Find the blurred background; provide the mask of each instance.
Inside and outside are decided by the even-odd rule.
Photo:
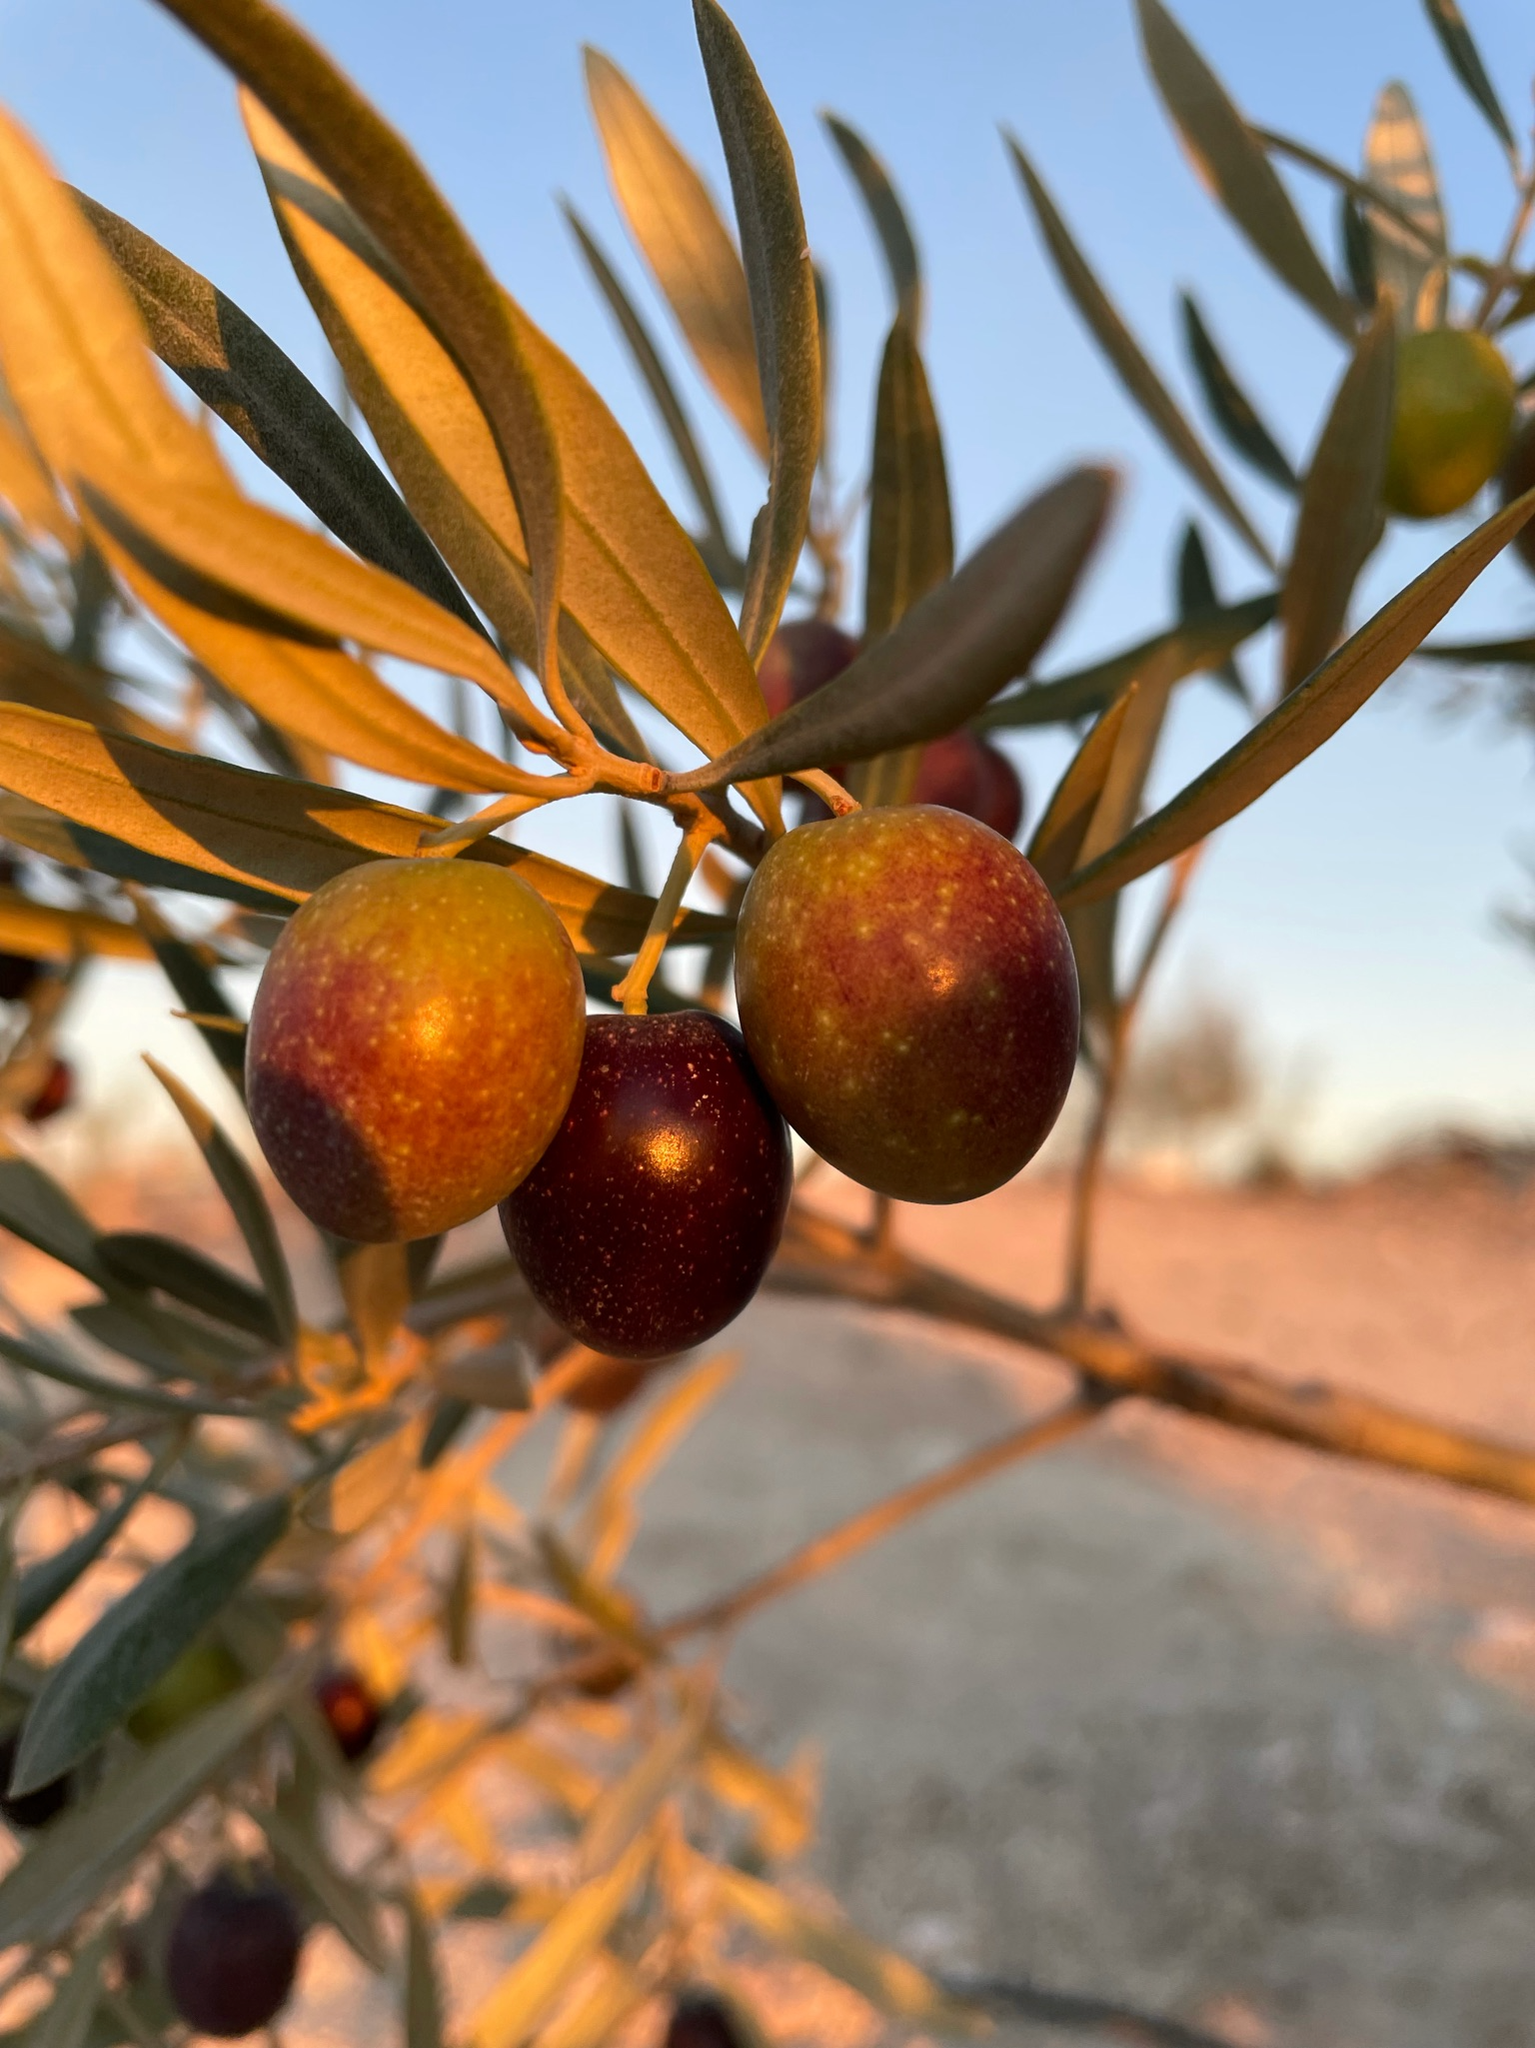
[[[1198,511],[1226,598],[1261,588],[1263,572],[1206,516],[1110,376],[1050,274],[1003,153],[999,123],[1018,133],[1137,334],[1194,413],[1176,325],[1175,289],[1189,284],[1292,459],[1300,464],[1342,364],[1337,343],[1260,269],[1193,177],[1143,75],[1124,0],[932,7],[913,0],[741,0],[735,14],[794,144],[814,249],[832,279],[842,487],[856,492],[887,312],[885,282],[856,196],[816,117],[836,109],[882,152],[915,222],[930,282],[927,357],[947,443],[961,551],[1065,461],[1085,453],[1124,459],[1128,483],[1109,549],[1041,668],[1050,674],[1131,643],[1172,617],[1172,554],[1185,513]],[[1498,920],[1532,894],[1521,856],[1535,857],[1534,735],[1428,665],[1411,665],[1343,734],[1219,837],[1155,988],[1151,1022],[1206,1030],[1217,1012],[1240,1034],[1265,1113],[1293,1159],[1311,1170],[1348,1171],[1421,1134],[1453,1125],[1515,1143],[1535,1132],[1535,966]],[[622,237],[584,104],[578,45],[591,40],[617,58],[723,194],[726,185],[687,7],[678,0],[565,0],[557,7],[377,0],[300,0],[296,11],[408,133],[514,292],[591,375],[666,488],[680,481],[629,362],[578,259],[554,199],[565,192],[596,227],[669,343],[667,318]],[[0,0],[0,58],[8,101],[54,153],[62,172],[187,258],[249,310],[331,392],[337,377],[282,254],[224,77],[158,9],[114,0]],[[1375,93],[1389,75],[1407,82],[1431,133],[1455,238],[1497,247],[1511,206],[1507,168],[1484,123],[1447,70],[1421,9],[1402,0],[1298,0],[1284,8],[1189,0],[1181,16],[1248,113],[1355,165]],[[166,1115],[135,1071],[140,1046],[200,1051],[166,1016],[152,975],[98,966],[101,1001],[78,1006],[87,1105]],[[1181,689],[1150,793],[1164,796],[1238,736],[1240,711],[1206,679]],[[1529,118],[1530,20],[1511,0],[1482,0],[1473,27],[1517,128]],[[1535,586],[1511,559],[1493,565],[1444,630],[1511,635],[1535,626]],[[1394,532],[1364,577],[1355,610],[1363,617],[1474,521],[1474,507],[1456,520]],[[716,460],[739,537],[755,505],[756,473],[731,423],[670,355]],[[553,809],[526,837],[590,867],[614,868],[612,824],[591,804]],[[1036,815],[1068,745],[1056,735],[1014,741]],[[1301,173],[1288,176],[1323,248],[1337,245],[1332,194]],[[1246,472],[1234,478],[1269,539],[1283,543],[1285,504]],[[1268,635],[1243,655],[1259,698],[1274,687]],[[281,489],[231,442],[253,489]],[[1535,343],[1512,336],[1520,374]]]

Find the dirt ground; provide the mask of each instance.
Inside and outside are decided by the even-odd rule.
[[[862,1925],[960,1977],[1023,1977],[1195,2022],[1257,2048],[1526,2048],[1535,2041],[1535,1515],[1128,1406],[1079,1442],[1006,1474],[748,1624],[729,1672],[775,1748],[812,1737],[825,1754],[825,1826],[815,1865]],[[1331,1195],[1108,1189],[1100,1284],[1127,1317],[1167,1342],[1237,1357],[1289,1378],[1332,1380],[1535,1444],[1535,1187],[1511,1191],[1486,1174],[1403,1175]],[[1001,1430],[1054,1393],[1058,1376],[1001,1348],[873,1315],[775,1298],[750,1312],[745,1371],[654,1492],[632,1573],[662,1611],[730,1582],[847,1510]],[[1039,1300],[1057,1271],[1064,1205],[1058,1183],[1029,1180],[965,1212],[908,1212],[902,1227],[912,1246]],[[999,2037],[1044,2046],[1066,2035],[1022,2024]]]
[[[1242,2048],[1530,2048],[1535,2042],[1535,1514],[1125,1405],[1088,1437],[1008,1472],[747,1624],[727,1673],[769,1754],[814,1742],[824,1759],[825,1827],[812,1866],[866,1929],[953,1976],[1018,1978],[1182,2018]],[[1471,1169],[1394,1175],[1332,1194],[1107,1188],[1097,1286],[1130,1321],[1166,1343],[1239,1359],[1289,1378],[1331,1380],[1535,1445],[1535,1190]],[[1002,1430],[1060,1394],[1059,1372],[1000,1345],[857,1310],[764,1296],[738,1327],[746,1364],[728,1393],[653,1486],[629,1577],[660,1615],[723,1588],[849,1511]],[[963,1211],[906,1211],[901,1229],[913,1248],[1040,1302],[1049,1299],[1065,1222],[1062,1184],[1035,1177]],[[825,2048],[839,2038],[830,2008],[809,1995],[775,2007],[782,2048]],[[2,1276],[38,1310],[48,1305],[42,1262],[12,1246]],[[998,2029],[1005,2048],[1127,2038],[1019,2023]],[[332,2039],[361,2008],[331,2012],[318,1957],[305,2038]],[[143,1186],[97,1190],[98,1221],[142,1220]],[[828,1179],[815,1198],[854,1215],[855,1197]]]

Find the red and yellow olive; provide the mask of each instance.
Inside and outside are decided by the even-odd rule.
[[[557,1129],[576,1080],[585,1028],[584,992],[573,946],[550,907],[507,868],[462,858],[370,861],[330,881],[296,912],[274,947],[255,999],[247,1041],[247,1096],[254,1131],[279,1183],[309,1219],[340,1237],[363,1243],[432,1236],[484,1213],[519,1183]]]
[[[970,816],[1010,840],[1016,837],[1024,816],[1024,791],[1017,771],[1009,757],[974,733],[963,728],[927,745],[922,751],[911,795],[912,803],[938,805]]]
[[[53,1056],[42,1084],[22,1113],[29,1124],[37,1125],[49,1120],[70,1106],[75,1095],[75,1076],[73,1066],[61,1056]]]
[[[842,672],[859,652],[857,641],[829,621],[809,617],[780,625],[773,635],[759,665],[759,681],[770,716],[776,716],[809,697]]]
[[[358,1672],[348,1667],[328,1672],[315,1685],[314,1698],[343,1756],[350,1762],[360,1761],[374,1745],[381,1724],[382,1710]]]
[[[1044,883],[1014,846],[978,822],[935,806],[898,806],[801,827],[774,843],[747,888],[738,926],[736,988],[743,1033],[763,1080],[791,1125],[828,1163],[877,1192],[916,1202],[947,1203],[971,1199],[1009,1180],[1036,1151],[1056,1121],[1071,1081],[1078,1041],[1079,1009],[1075,964],[1065,926]]]
[[[591,1018],[578,1082],[560,1129],[536,1166],[500,1208],[505,1235],[534,1296],[554,1321],[584,1344],[624,1360],[655,1359],[699,1343],[732,1321],[758,1288],[779,1239],[792,1183],[787,1132],[734,1027],[706,1011]]]

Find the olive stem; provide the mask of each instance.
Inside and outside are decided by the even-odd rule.
[[[1531,171],[1520,187],[1520,197],[1500,256],[1485,284],[1482,298],[1475,317],[1475,327],[1485,331],[1500,298],[1511,278],[1518,249],[1535,208],[1535,170]]]
[[[689,831],[682,836],[641,945],[628,972],[612,991],[613,1001],[621,1003],[625,1015],[646,1016],[648,1009],[648,988],[681,911],[683,897],[703,850],[702,836]]]
[[[1200,843],[1177,859],[1159,912],[1126,995],[1117,1008],[1094,1109],[1074,1180],[1068,1237],[1064,1305],[1069,1310],[1080,1310],[1087,1296],[1096,1197],[1101,1183],[1106,1143],[1121,1084],[1132,1030],[1149,978],[1183,902],[1204,842]]]
[[[861,806],[856,798],[838,781],[827,772],[819,770],[796,771],[791,778],[821,798],[836,817],[846,816],[859,810]]]

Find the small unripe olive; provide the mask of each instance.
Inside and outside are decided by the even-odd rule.
[[[187,1647],[126,1718],[127,1731],[140,1743],[152,1744],[237,1690],[244,1683],[245,1674],[234,1656],[217,1640],[203,1639]]]
[[[1464,506],[1497,471],[1504,458],[1513,421],[1515,390],[1513,375],[1495,344],[1480,332],[1455,328],[1439,328],[1406,335],[1398,344],[1393,417],[1383,493],[1386,508],[1404,518],[1427,519],[1442,516]]]

